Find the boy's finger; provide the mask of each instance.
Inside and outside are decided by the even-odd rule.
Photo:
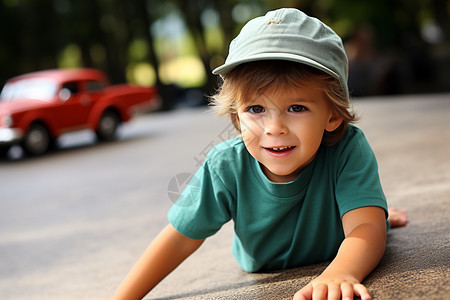
[[[321,299],[319,300],[325,299],[327,298],[328,288],[328,287],[326,284],[320,283],[314,286],[312,294],[312,299]]]
[[[353,300],[354,298],[354,294],[352,285],[349,283],[344,282],[344,283],[341,284],[341,291],[342,299],[345,300]]]
[[[340,300],[341,298],[341,288],[339,284],[330,283],[329,285],[328,283],[327,297],[324,297],[324,299],[333,300]]]
[[[370,300],[372,299],[370,295],[370,294],[365,286],[361,284],[357,284],[353,286],[353,288],[355,292],[355,294],[361,298],[361,300]]]
[[[308,284],[308,285],[304,287],[295,293],[293,300],[308,300],[312,299],[312,296],[313,288],[311,284]]]

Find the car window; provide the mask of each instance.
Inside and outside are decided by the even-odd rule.
[[[72,93],[70,94],[74,94],[78,93],[79,90],[78,85],[76,82],[66,82],[68,83],[64,83],[62,87],[63,89],[67,89]]]
[[[32,78],[30,79],[25,79],[11,82],[7,82],[3,89],[1,93],[1,97],[3,101],[13,101],[25,99],[33,99],[42,100],[46,101],[51,99],[55,96],[57,89],[57,83],[49,79],[43,78]]]
[[[95,81],[91,80],[86,83],[86,87],[87,91],[88,91],[92,92],[101,90],[105,88],[105,84],[104,83],[99,81]]]

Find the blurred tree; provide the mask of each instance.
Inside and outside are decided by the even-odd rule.
[[[450,39],[450,1],[446,0],[432,0],[432,5],[433,14],[435,15],[437,23],[439,24],[443,31],[444,36],[444,40],[449,41]]]
[[[195,45],[204,68],[207,75],[207,79],[204,87],[203,88],[205,94],[210,95],[212,94],[217,84],[217,78],[211,74],[212,67],[211,64],[211,60],[215,53],[213,53],[208,49],[206,35],[206,29],[204,25],[201,21],[201,16],[205,9],[214,8],[221,13],[222,18],[220,18],[221,26],[224,33],[225,39],[230,39],[230,31],[234,29],[233,22],[230,22],[231,10],[235,1],[224,1],[216,0],[212,1],[204,0],[193,0],[189,1],[181,0],[171,0],[178,8],[187,26],[193,37]]]
[[[136,4],[137,13],[136,17],[139,21],[135,24],[137,25],[133,30],[148,43],[148,58],[152,64],[155,70],[155,83],[158,89],[162,102],[161,110],[168,110],[172,108],[174,99],[169,87],[162,82],[159,74],[160,64],[159,58],[157,56],[155,47],[154,38],[152,33],[151,26],[156,19],[162,15],[164,10],[161,6],[158,6],[157,1],[145,0],[137,0],[137,6]]]
[[[406,51],[411,60],[422,61],[421,65],[413,67],[422,73],[429,61],[422,59],[436,47],[450,42],[449,0],[399,0],[394,2],[386,0],[373,1],[365,0],[171,0],[167,1],[149,0],[122,1],[118,0],[1,0],[0,5],[0,66],[0,83],[4,82],[9,77],[31,71],[48,68],[82,66],[106,70],[113,83],[125,82],[127,70],[136,58],[131,57],[130,50],[137,40],[143,43],[142,52],[138,59],[142,62],[151,63],[155,70],[156,83],[166,101],[166,108],[171,107],[169,91],[162,83],[158,72],[162,57],[158,57],[156,49],[158,39],[152,35],[151,25],[176,9],[183,19],[207,76],[203,89],[206,94],[212,94],[216,85],[217,77],[211,74],[211,70],[223,62],[227,54],[229,43],[247,20],[263,13],[267,10],[282,7],[296,7],[325,21],[346,40],[352,37],[357,28],[369,24],[373,28],[377,46],[391,53]],[[448,57],[448,52],[441,46],[441,57]],[[408,61],[405,65],[416,64]]]
[[[265,7],[264,1],[246,0],[174,0],[170,1],[175,4],[179,11],[192,36],[199,56],[201,60],[207,77],[206,82],[203,88],[205,95],[212,95],[216,90],[218,77],[212,74],[212,69],[223,63],[228,51],[228,46],[244,22],[256,15],[254,11],[250,11],[245,19],[241,20],[237,20],[232,16],[239,12],[239,4],[243,10],[245,6],[255,9],[259,12],[261,7]],[[221,43],[224,47],[211,47],[208,41],[207,33],[209,24],[203,20],[206,12],[214,12],[218,18],[218,23],[217,25],[220,29],[222,39]]]
[[[59,33],[60,38],[66,36],[68,39],[63,42],[64,46],[73,43],[79,47],[82,55],[82,65],[86,67],[95,67],[105,70],[113,83],[126,82],[125,70],[128,63],[128,46],[131,40],[128,28],[126,12],[130,9],[129,2],[115,0],[81,1],[72,1],[62,0],[68,3],[67,8],[60,15],[61,22],[65,25]]]
[[[52,6],[52,0],[43,0],[39,2],[28,0],[24,0],[19,3],[19,1],[4,1],[0,2],[0,33],[2,37],[0,40],[0,61],[2,68],[0,75],[0,79],[3,84],[7,78],[31,70],[52,67],[56,65],[57,49],[54,40],[55,25],[57,21],[51,11],[45,10],[41,7]]]

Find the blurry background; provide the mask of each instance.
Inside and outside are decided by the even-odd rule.
[[[133,0],[129,1],[111,0],[0,0],[0,85],[13,76],[32,71],[54,68],[92,67],[106,71],[113,83],[134,82],[143,85],[158,85],[167,110],[182,102],[194,105],[205,103],[201,96],[212,92],[218,79],[211,75],[211,70],[225,61],[229,43],[246,21],[271,9],[282,7],[296,7],[322,20],[336,31],[344,40],[350,61],[350,73],[349,84],[354,96],[440,92],[450,91],[450,0],[444,0],[283,0]]]

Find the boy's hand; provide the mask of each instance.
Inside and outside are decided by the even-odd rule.
[[[354,295],[358,296],[363,300],[370,300],[371,296],[365,286],[360,283],[373,269],[379,262],[384,252],[386,237],[386,228],[385,213],[383,209],[378,207],[362,207],[350,211],[344,214],[342,219],[344,231],[346,237],[343,241],[336,256],[323,273],[300,290],[294,296],[294,300],[336,300],[340,299],[349,300],[353,299]]]
[[[297,292],[294,296],[293,300],[337,300],[341,299],[346,300],[353,300],[354,296],[359,296],[363,300],[370,300],[371,297],[366,287],[363,285],[356,279],[350,276],[333,276],[333,277],[322,274]]]

